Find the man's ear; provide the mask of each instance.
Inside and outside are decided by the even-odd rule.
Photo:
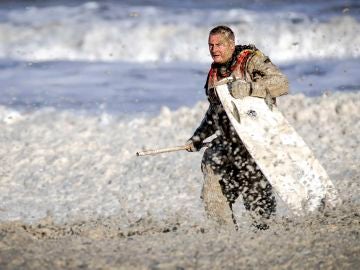
[[[231,48],[234,52],[235,50],[235,42],[231,42]]]

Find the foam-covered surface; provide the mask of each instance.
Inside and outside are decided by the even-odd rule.
[[[22,220],[28,222],[34,221],[50,215],[58,222],[116,215],[121,217],[124,225],[141,218],[167,219],[174,216],[181,216],[184,222],[201,222],[203,211],[199,197],[202,180],[200,168],[201,153],[180,152],[147,157],[136,157],[134,153],[145,148],[159,148],[183,144],[200,122],[207,107],[207,103],[199,103],[193,108],[182,108],[176,111],[171,111],[164,107],[158,116],[152,117],[129,118],[104,114],[97,116],[45,109],[30,113],[20,113],[1,106],[1,145],[2,171],[0,216],[1,220]],[[344,198],[358,201],[358,186],[355,180],[358,176],[359,150],[359,93],[341,94],[337,93],[327,97],[307,98],[301,95],[282,97],[279,101],[280,107],[284,114],[314,151]]]
[[[174,112],[164,108],[157,117],[128,119],[106,115],[93,117],[48,109],[22,115],[4,107],[0,108],[1,148],[0,263],[1,269],[62,269],[66,268],[121,269],[283,269],[325,268],[356,269],[359,264],[359,230],[360,226],[359,203],[359,117],[360,93],[334,94],[326,97],[310,98],[299,95],[280,98],[279,107],[313,150],[328,172],[343,199],[343,203],[337,210],[316,216],[294,218],[284,210],[284,205],[279,205],[279,213],[268,231],[254,232],[250,227],[248,216],[238,203],[236,212],[240,227],[236,233],[232,228],[217,228],[206,220],[199,196],[202,179],[200,168],[201,153],[172,153],[149,157],[136,157],[135,152],[146,147],[158,147],[182,143],[199,122],[206,108],[206,103],[199,103],[193,108],[182,108]]]

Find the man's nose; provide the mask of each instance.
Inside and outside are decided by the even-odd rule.
[[[211,53],[217,52],[218,48],[216,46],[212,46],[210,51],[213,52]]]

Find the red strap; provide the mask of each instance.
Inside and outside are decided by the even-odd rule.
[[[239,66],[241,74],[244,76],[245,76],[245,69],[246,63],[248,59],[248,58],[253,51],[251,50],[245,50],[241,52],[237,59],[237,60],[236,64],[231,67],[231,71],[233,71]]]
[[[211,67],[209,73],[209,78],[208,83],[211,82],[212,84],[216,82],[214,81],[217,81],[217,70],[215,68]]]

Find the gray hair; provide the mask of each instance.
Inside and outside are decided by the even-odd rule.
[[[234,42],[235,42],[235,37],[234,33],[230,28],[226,26],[220,25],[221,26],[217,26],[210,31],[209,34],[210,35],[221,34],[225,36],[228,39]]]

